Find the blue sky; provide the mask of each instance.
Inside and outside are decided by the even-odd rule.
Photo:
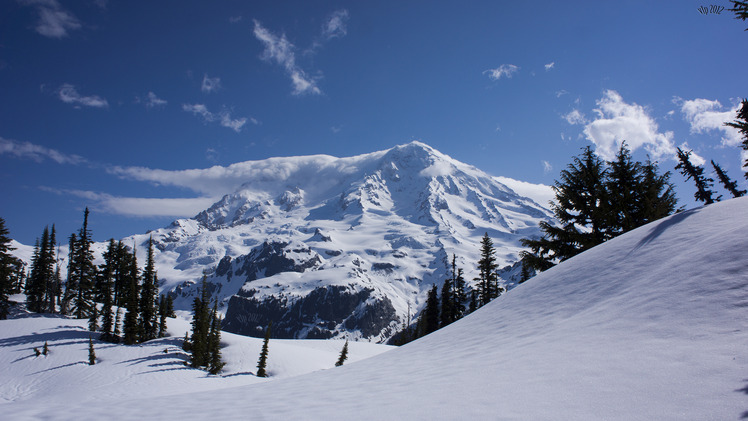
[[[177,217],[191,216],[228,191],[201,181],[208,167],[219,181],[232,163],[278,156],[321,154],[352,156],[418,140],[489,173],[535,183],[550,184],[583,146],[592,145],[605,158],[625,139],[640,160],[648,154],[659,161],[663,170],[673,170],[674,147],[685,145],[708,162],[712,158],[743,183],[738,135],[721,124],[733,119],[740,99],[748,95],[748,31],[730,12],[701,14],[699,6],[730,7],[727,1],[590,2],[418,1],[221,1],[11,0],[0,3],[0,213],[15,239],[31,245],[46,224],[56,224],[61,239],[80,228],[84,206],[92,209],[91,225],[95,239],[118,238],[164,226]],[[693,188],[674,173],[681,205],[693,206]]]

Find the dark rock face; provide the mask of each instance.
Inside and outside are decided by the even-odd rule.
[[[356,289],[351,286],[334,286],[318,287],[305,296],[293,299],[271,296],[259,297],[255,289],[243,290],[238,294],[231,297],[223,324],[223,330],[234,333],[257,337],[262,337],[266,326],[272,321],[273,325],[272,334],[273,338],[292,338],[325,339],[333,337],[342,330],[353,331],[358,329],[365,338],[377,336],[390,326],[392,321],[398,320],[394,307],[389,299],[373,297],[373,290],[368,288]]]
[[[307,247],[299,246],[292,249],[287,249],[290,243],[280,242],[266,242],[256,248],[248,255],[237,258],[235,262],[235,266],[241,265],[233,274],[237,276],[246,275],[246,281],[253,281],[261,277],[269,277],[279,273],[292,271],[295,272],[303,272],[320,264],[321,262],[319,255]],[[309,256],[302,260],[296,260],[287,256],[286,251],[294,252],[296,255]]]

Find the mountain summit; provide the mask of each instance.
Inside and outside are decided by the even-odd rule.
[[[203,273],[207,274],[207,287],[226,313],[225,330],[256,336],[273,320],[275,337],[314,338],[346,337],[376,341],[386,340],[406,319],[416,314],[425,301],[425,294],[432,284],[443,283],[453,254],[471,281],[476,270],[480,237],[487,233],[493,239],[499,264],[507,265],[518,261],[519,239],[539,234],[538,222],[552,218],[550,211],[530,198],[522,196],[495,177],[455,160],[419,141],[386,150],[347,158],[320,155],[269,159],[242,163],[251,175],[241,187],[193,218],[177,220],[171,226],[151,232],[158,249],[159,276],[175,299],[177,308],[189,309]],[[136,236],[136,242],[142,243],[147,237]]]

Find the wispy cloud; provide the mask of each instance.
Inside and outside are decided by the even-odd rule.
[[[585,124],[587,121],[583,113],[578,110],[579,109],[575,109],[570,112],[562,116],[568,123],[572,125],[581,124]]]
[[[70,12],[64,9],[57,0],[19,0],[19,3],[29,6],[35,6],[39,14],[39,19],[34,28],[36,32],[44,36],[52,38],[62,38],[68,36],[69,31],[80,29],[82,25],[78,19]]]
[[[543,170],[545,174],[546,174],[550,173],[553,169],[553,167],[551,163],[547,161],[543,160],[545,161],[542,161],[543,166]]]
[[[233,16],[229,17],[229,22],[233,24],[238,23],[243,20],[243,16],[239,15],[235,16]]]
[[[67,164],[76,165],[89,163],[86,159],[77,155],[65,154],[56,150],[28,142],[20,142],[15,140],[0,138],[0,155],[7,154],[20,159],[29,159],[34,161],[40,163],[46,160],[51,160],[60,164]]]
[[[295,46],[286,38],[285,33],[279,36],[272,33],[268,30],[258,21],[254,19],[254,34],[257,39],[262,42],[265,48],[262,54],[261,58],[266,61],[275,63],[283,67],[286,72],[291,79],[294,88],[293,95],[310,94],[321,94],[322,92],[317,85],[316,80],[308,76],[296,63],[295,50]]]
[[[97,95],[82,96],[74,85],[68,84],[63,84],[57,91],[60,100],[66,103],[71,104],[78,108],[82,106],[97,108],[107,108],[108,104],[107,100]]]
[[[646,150],[656,159],[663,156],[674,156],[675,150],[672,131],[661,133],[655,120],[650,116],[645,108],[635,103],[627,104],[616,91],[606,90],[602,98],[596,101],[598,108],[594,110],[597,117],[585,124],[584,134],[589,141],[596,145],[596,153],[605,159],[612,160],[624,139],[632,151],[642,148]]]
[[[334,12],[328,17],[323,26],[322,33],[322,39],[329,40],[333,38],[344,37],[347,33],[347,22],[349,18],[349,14],[347,10],[343,9]]]
[[[502,77],[511,78],[513,74],[517,72],[520,68],[518,66],[511,64],[501,64],[498,68],[486,70],[482,74],[488,74],[489,78],[493,80],[498,80],[502,78]]]
[[[139,96],[135,98],[135,103],[140,103],[144,104],[146,108],[157,108],[166,106],[168,102],[164,99],[160,98],[153,92],[149,91],[145,97],[139,97]]]
[[[120,215],[136,217],[191,217],[208,207],[216,201],[217,197],[177,198],[153,198],[121,197],[99,192],[67,189],[56,189],[42,186],[42,190],[59,195],[70,195],[86,199],[92,202],[88,205],[96,211]]]
[[[561,89],[563,90],[556,91],[556,97],[559,98],[564,95],[569,93],[568,91]]]
[[[742,140],[739,131],[732,127],[723,125],[727,122],[735,120],[739,104],[730,109],[724,110],[722,105],[718,100],[696,99],[683,101],[678,98],[675,101],[681,105],[681,110],[686,120],[690,125],[690,129],[691,133],[719,132],[723,133],[722,144],[726,146],[737,146],[741,144]]]
[[[183,104],[182,109],[195,115],[201,116],[205,122],[219,122],[220,125],[231,129],[238,133],[247,123],[248,119],[244,117],[240,118],[232,118],[230,111],[226,109],[221,110],[220,112],[214,113],[208,110],[208,108],[203,104]],[[253,119],[251,120],[254,122],[257,120]]]
[[[221,88],[221,79],[218,77],[210,78],[206,73],[202,81],[201,91],[205,93],[211,93],[216,91]]]
[[[545,71],[549,71],[554,68],[555,64],[555,62],[551,62],[549,63],[544,65]]]

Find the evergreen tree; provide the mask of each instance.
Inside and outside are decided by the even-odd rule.
[[[73,233],[69,238],[68,264],[67,275],[65,292],[61,304],[61,313],[66,315],[70,311],[77,293],[78,287],[78,273],[75,266],[78,259],[76,258],[78,252],[77,248],[78,244],[77,236]]]
[[[748,1],[730,0],[733,5],[733,8],[727,10],[734,12],[735,16],[735,19],[741,20],[745,21],[748,17]],[[748,31],[748,28],[745,30]]]
[[[42,351],[42,355],[46,355],[45,356],[49,354],[49,350],[48,343],[49,342],[45,341]]]
[[[492,241],[486,232],[481,241],[481,258],[478,263],[479,275],[475,280],[479,281],[478,285],[479,297],[479,306],[483,306],[500,295],[503,291],[498,285],[498,276],[495,271],[499,267],[496,263],[495,252]]]
[[[94,332],[98,330],[99,329],[98,322],[98,309],[96,305],[94,303],[90,312],[89,320],[88,325],[89,323],[89,331]]]
[[[268,345],[271,334],[272,322],[270,322],[266,330],[262,348],[258,362],[257,369],[257,377],[268,377],[266,370],[268,353],[269,351]]]
[[[158,337],[160,338],[166,336],[167,322],[168,313],[167,312],[167,303],[165,297],[162,295],[160,295],[158,312],[159,318],[159,322]]]
[[[123,332],[124,336],[123,341],[126,345],[136,344],[140,339],[141,335],[138,311],[139,307],[140,286],[138,282],[139,276],[139,270],[137,264],[137,260],[135,252],[126,256],[127,262],[127,267],[123,282],[129,285],[123,298],[124,299],[127,311],[124,318],[123,327]]]
[[[478,300],[477,296],[478,296],[476,289],[471,290],[471,296],[469,306],[469,313],[472,313],[477,310],[478,306]]]
[[[739,190],[738,186],[736,181],[731,180],[724,170],[717,164],[712,160],[711,163],[714,169],[717,174],[720,181],[725,188],[727,190],[731,193],[733,197],[740,197],[744,196],[748,192],[745,190]]]
[[[701,201],[708,205],[713,203],[719,200],[719,198],[713,198],[714,193],[711,189],[713,185],[713,179],[706,177],[703,173],[704,170],[702,166],[691,164],[690,159],[691,151],[684,151],[679,148],[677,150],[677,155],[679,162],[675,168],[680,169],[682,174],[686,177],[686,180],[693,179],[697,189],[697,192],[693,195],[697,201]]]
[[[113,342],[114,332],[113,295],[113,279],[116,261],[116,244],[114,239],[110,239],[107,250],[104,254],[104,263],[100,266],[97,279],[98,293],[98,298],[102,305],[101,318],[102,316],[102,325],[101,327],[102,335],[101,339],[108,342]]]
[[[112,337],[110,338],[112,343],[119,343],[120,341],[121,330],[120,329],[120,325],[122,321],[122,309],[123,308],[119,307],[117,309],[116,316],[114,324],[114,329]]]
[[[208,365],[208,370],[210,374],[218,374],[226,364],[222,360],[220,349],[220,340],[221,330],[220,332],[221,320],[218,316],[217,309],[217,300],[212,311],[210,332],[208,337],[209,351],[210,355]]]
[[[208,366],[210,358],[210,348],[209,339],[211,321],[210,316],[210,301],[207,286],[206,275],[204,275],[201,284],[200,293],[200,297],[196,297],[193,301],[193,315],[192,326],[191,349],[192,353],[191,358],[191,366],[196,368]]]
[[[96,357],[94,347],[93,341],[91,336],[89,336],[89,365],[95,365],[96,361]]]
[[[531,277],[530,270],[527,264],[523,261],[521,263],[521,268],[520,279],[518,283],[519,284],[521,284],[527,281]]]
[[[88,227],[88,219],[89,211],[87,207],[84,212],[84,221],[79,233],[75,247],[75,254],[70,259],[77,287],[74,300],[74,314],[76,318],[81,319],[90,316],[93,308],[93,292],[96,275],[96,267],[94,263],[93,251],[91,247],[92,242],[91,237],[91,233]]]
[[[458,268],[456,262],[456,257],[453,253],[452,265],[453,293],[453,303],[454,319],[456,320],[461,318],[465,313],[465,307],[464,303],[467,301],[467,297],[465,289],[466,285],[464,277],[464,273],[462,268]]]
[[[145,269],[142,275],[142,281],[139,308],[141,329],[142,337],[141,341],[145,341],[153,339],[158,336],[157,308],[156,299],[158,292],[157,277],[154,260],[153,241],[151,236],[148,245],[148,254]]]
[[[603,204],[606,170],[604,163],[589,147],[584,148],[580,157],[574,157],[572,162],[561,173],[561,181],[557,180],[553,186],[556,201],[550,204],[555,218],[562,226],[556,226],[547,221],[540,222],[540,227],[544,234],[541,239],[523,239],[522,244],[530,248],[530,252],[523,252],[522,257],[532,268],[542,271],[552,267],[556,261],[563,261],[606,240],[605,226],[607,219]]]
[[[441,327],[447,326],[456,320],[456,316],[454,308],[454,291],[452,285],[453,279],[449,278],[444,281],[441,292],[440,326]]]
[[[6,319],[9,313],[10,306],[9,295],[13,293],[16,288],[14,284],[18,281],[19,273],[23,269],[23,265],[21,261],[10,254],[10,251],[15,250],[10,245],[11,240],[9,236],[9,232],[5,225],[5,220],[0,217],[0,320]]]
[[[36,243],[32,260],[31,273],[27,281],[26,289],[28,309],[34,312],[43,312],[48,311],[50,300],[48,296],[53,289],[50,284],[54,285],[55,274],[54,265],[55,261],[54,254],[54,247],[52,243],[54,234],[50,235],[49,227],[45,227],[42,235],[41,242]],[[54,298],[50,299],[54,304]]]
[[[625,232],[673,213],[677,203],[673,186],[669,181],[670,173],[658,174],[657,164],[648,160],[644,163],[634,162],[624,141],[612,162],[606,163],[596,156],[590,147],[586,147],[580,156],[575,158],[561,173],[561,179],[556,181],[553,187],[556,199],[551,208],[559,225],[546,221],[539,223],[544,235],[538,239],[522,239],[522,244],[530,249],[521,253],[523,265],[538,271],[546,270],[556,264]]]
[[[348,357],[348,340],[346,340],[338,359],[336,363],[335,364],[336,367],[342,366],[347,359]]]
[[[419,336],[424,336],[439,329],[439,305],[438,290],[436,285],[433,285],[429,292],[426,304],[421,317],[422,323],[422,327],[419,333]]]

